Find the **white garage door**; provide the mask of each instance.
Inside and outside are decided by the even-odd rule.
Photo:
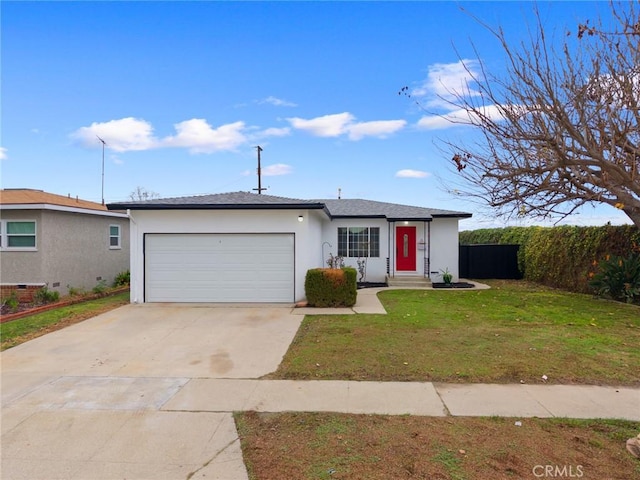
[[[150,302],[294,302],[294,234],[146,234],[145,239],[145,301]]]

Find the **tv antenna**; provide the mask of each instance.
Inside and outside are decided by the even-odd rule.
[[[263,150],[260,146],[256,146],[257,152],[258,165],[257,168],[258,184],[258,188],[254,188],[253,190],[258,192],[258,194],[261,194],[263,190],[267,190],[267,187],[263,188],[261,185],[261,151]]]
[[[104,148],[107,143],[108,142],[106,142],[96,135],[96,137],[102,144],[102,203],[104,206]]]
[[[98,139],[102,144],[102,196],[101,194],[102,201],[102,205],[106,204],[105,203],[104,198],[104,156],[106,143],[102,138],[97,135],[96,136]]]

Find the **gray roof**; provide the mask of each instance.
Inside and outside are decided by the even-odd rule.
[[[288,198],[240,191],[235,192],[195,196],[167,198],[108,204],[108,209],[154,209],[274,209],[314,208],[323,209],[325,205],[316,201]]]
[[[368,200],[360,199],[329,199],[307,200],[290,198],[246,192],[233,192],[227,193],[196,196],[135,201],[124,203],[115,203],[107,205],[109,210],[122,210],[126,209],[139,210],[186,209],[324,209],[331,218],[384,218],[388,220],[413,220],[428,221],[434,218],[443,217],[466,218],[471,217],[470,213],[448,210],[434,209]]]
[[[457,217],[466,218],[471,217],[471,214],[463,212],[428,208],[389,203],[360,199],[327,199],[316,201],[324,203],[331,216],[335,218],[345,217],[354,217],[385,218],[389,220],[429,220],[435,217]]]

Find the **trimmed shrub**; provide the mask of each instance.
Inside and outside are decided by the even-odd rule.
[[[582,293],[593,292],[588,283],[594,260],[599,260],[608,255],[615,255],[625,257],[629,256],[633,249],[634,244],[640,243],[640,231],[634,226],[577,227],[573,226],[565,226],[550,228],[539,228],[529,240],[525,249],[526,278],[549,286]]]
[[[307,272],[305,280],[305,292],[309,306],[320,307],[350,307],[355,304],[357,295],[357,274],[356,269],[349,267],[345,267],[340,269],[322,268],[311,269]]]

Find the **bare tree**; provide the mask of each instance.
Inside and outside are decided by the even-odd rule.
[[[143,201],[155,199],[161,197],[158,193],[148,190],[141,186],[137,186],[134,191],[129,194],[129,199],[133,201]]]
[[[506,74],[500,77],[490,74],[480,63],[479,74],[467,69],[473,80],[463,91],[451,92],[448,102],[462,113],[463,122],[480,128],[480,141],[465,145],[449,140],[443,142],[451,153],[453,165],[465,181],[462,193],[480,199],[496,209],[499,214],[509,216],[564,217],[586,204],[605,203],[621,210],[640,228],[640,19],[633,2],[610,3],[611,17],[605,20],[601,17],[591,24],[587,21],[558,42],[548,35],[537,11],[535,27],[526,41],[516,45],[508,44],[504,30],[487,27],[499,42],[507,60]]]

